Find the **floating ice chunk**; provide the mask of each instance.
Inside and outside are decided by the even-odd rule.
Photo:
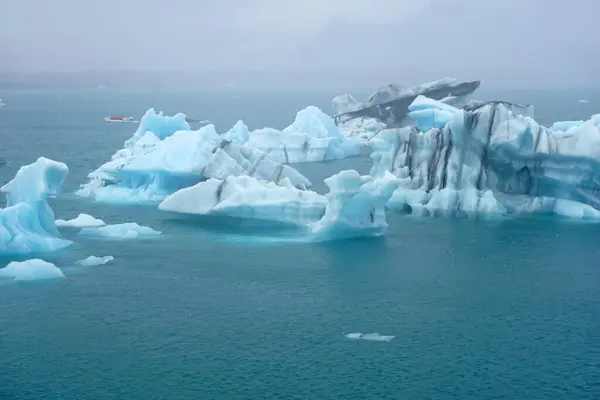
[[[588,103],[588,100],[582,99],[581,99],[577,102],[582,103]]]
[[[85,259],[77,261],[76,264],[83,266],[97,266],[106,264],[114,260],[114,256],[106,256],[100,257],[94,256],[90,256]]]
[[[70,220],[66,220],[58,219],[55,222],[57,227],[81,228],[90,227],[97,227],[106,225],[103,220],[97,219],[90,215],[81,213],[75,218]]]
[[[360,333],[350,333],[345,335],[346,338],[354,340],[380,341],[385,341],[385,342],[393,340],[396,336],[388,335],[382,335],[379,333],[375,332],[373,333],[364,334]]]
[[[0,277],[7,278],[11,278],[17,281],[28,281],[52,279],[65,277],[64,276],[63,272],[53,264],[40,259],[32,259],[20,262],[15,261],[11,262],[5,267],[0,270]]]
[[[40,157],[35,163],[21,167],[17,172],[13,179],[0,188],[0,191],[6,193],[6,206],[9,207],[21,203],[35,204],[39,202],[44,202],[49,198],[56,196],[61,186],[69,171],[67,166],[63,163]]]
[[[54,251],[65,247],[73,243],[61,238],[55,224],[53,212],[47,202],[48,198],[56,196],[63,181],[68,173],[68,168],[65,164],[41,157],[34,163],[20,168],[13,179],[0,188],[2,192],[6,193],[6,208],[0,210],[0,255],[8,255],[25,254]]]
[[[421,126],[437,126],[426,132],[408,129],[382,131],[373,143],[371,176],[380,176],[388,171],[400,179],[400,185],[388,203],[388,207],[426,215],[433,212],[471,214],[494,214],[551,213],[583,218],[596,218],[596,210],[600,210],[598,175],[600,171],[600,132],[594,117],[580,125],[575,123],[565,132],[557,132],[539,125],[534,119],[518,113],[519,107],[501,102],[490,102],[471,111],[459,111],[441,128],[433,114]],[[576,207],[572,202],[581,204]]]
[[[308,190],[300,190],[294,187],[289,180],[285,180],[279,185],[272,182],[260,181],[251,177],[243,176],[232,176],[223,180],[211,179],[189,188],[182,189],[166,198],[158,207],[162,210],[186,214],[207,215],[224,215],[232,217],[261,219],[302,225],[319,220],[324,214],[327,202],[325,197]]]
[[[397,178],[388,173],[376,179],[366,176],[361,176],[355,171],[343,171],[325,180],[331,191],[326,197],[308,190],[299,190],[287,182],[277,185],[273,183],[262,182],[250,177],[231,177],[224,180],[213,179],[179,191],[165,199],[158,208],[164,210],[187,214],[216,215],[258,219],[283,222],[305,227],[308,239],[312,241],[321,241],[341,239],[352,237],[382,235],[387,227],[385,219],[385,205],[398,185]]]
[[[293,123],[281,131],[271,128],[263,128],[250,132],[248,144],[268,153],[271,158],[281,163],[291,163],[324,161],[344,158],[360,154],[361,145],[359,141],[348,139],[340,132],[333,119],[315,106],[310,106],[298,112]]]
[[[108,225],[100,227],[88,228],[83,228],[78,234],[89,236],[111,239],[133,239],[147,237],[153,237],[161,234],[162,232],[154,230],[151,228],[145,226],[141,226],[136,223],[121,223],[123,224]]]
[[[180,113],[173,116],[164,116],[162,112],[157,114],[154,109],[149,109],[141,119],[137,130],[132,137],[126,143],[126,147],[130,147],[136,144],[139,139],[143,137],[150,131],[154,136],[160,140],[172,135],[178,131],[187,131],[191,129],[189,124],[187,123],[185,114]]]
[[[174,126],[164,123],[169,129],[164,128],[160,137],[148,132],[135,141],[135,136],[126,142],[124,149],[117,151],[110,161],[88,175],[89,181],[76,194],[83,197],[91,197],[99,201],[118,203],[159,202],[169,195],[182,188],[191,186],[201,181],[212,178],[223,179],[228,176],[237,176],[246,175],[269,181],[278,182],[282,179],[289,178],[295,186],[302,188],[310,186],[310,181],[292,167],[277,162],[267,156],[265,152],[246,144],[242,145],[226,140],[216,132],[214,125],[207,125],[195,131],[183,130],[172,132]],[[232,138],[241,141],[238,134],[244,129],[241,124],[236,124],[235,131],[230,131]]]
[[[331,191],[327,194],[327,205],[325,213],[322,219],[310,226],[312,230],[315,240],[325,240],[338,239],[362,236],[381,236],[388,227],[385,215],[385,206],[399,184],[399,180],[389,172],[375,179],[369,176],[360,176],[355,170],[347,170],[326,179],[325,182]]]
[[[224,139],[240,145],[242,145],[249,141],[250,131],[247,125],[240,119],[229,131],[222,135]]]

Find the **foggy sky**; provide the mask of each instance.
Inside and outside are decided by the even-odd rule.
[[[0,72],[112,70],[250,71],[255,69],[278,71],[354,71],[361,74],[373,73],[411,83],[448,76],[466,79],[485,79],[500,82],[568,82],[596,84],[600,82],[600,0],[170,0],[0,0]]]

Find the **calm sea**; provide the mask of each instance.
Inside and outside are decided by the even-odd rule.
[[[391,229],[386,237],[315,244],[261,243],[253,238],[280,234],[261,226],[239,226],[240,222],[188,220],[162,214],[154,207],[127,207],[98,204],[71,195],[89,172],[108,159],[132,133],[135,126],[104,124],[103,117],[113,114],[141,116],[148,107],[214,121],[219,130],[226,130],[241,117],[253,128],[288,125],[297,110],[311,103],[328,110],[331,95],[209,95],[182,93],[150,93],[101,90],[82,92],[21,91],[0,93],[7,105],[0,110],[0,156],[7,162],[0,170],[0,184],[11,178],[19,167],[43,156],[66,162],[71,170],[62,196],[52,202],[57,218],[72,218],[82,211],[111,223],[134,221],[165,232],[158,240],[104,241],[64,234],[77,242],[70,249],[44,257],[64,270],[66,280],[0,285],[0,399],[559,399],[600,399],[600,226],[549,218],[528,218],[491,222],[472,219],[429,218],[389,215]],[[540,122],[583,118],[600,111],[600,92],[521,92],[483,93],[484,97],[534,103]],[[343,168],[370,169],[368,158],[300,166],[315,183]],[[115,263],[93,268],[76,267],[74,262],[90,255],[114,255]],[[389,342],[350,340],[343,335],[350,332],[377,333],[396,336]]]

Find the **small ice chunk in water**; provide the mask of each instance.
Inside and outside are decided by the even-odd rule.
[[[77,261],[76,264],[83,266],[97,266],[106,264],[114,260],[114,256],[106,256],[100,257],[94,256],[92,255],[85,259]]]
[[[379,341],[390,341],[396,337],[392,335],[381,335],[381,334],[377,332],[365,334],[358,332],[356,333],[350,333],[345,335],[346,338],[354,340],[358,340]]]
[[[161,235],[161,232],[145,226],[141,226],[136,223],[121,223],[123,224],[105,225],[107,226],[84,228],[78,234],[89,236],[111,239],[134,239],[144,237]]]
[[[82,213],[80,213],[76,218],[69,220],[56,219],[55,223],[57,227],[83,228],[88,227],[97,227],[106,225],[103,220],[97,219],[90,215]]]
[[[15,261],[11,262],[5,267],[0,270],[0,277],[11,278],[16,281],[29,281],[50,279],[61,278],[65,276],[62,271],[53,264],[40,259],[32,259],[20,262]]]

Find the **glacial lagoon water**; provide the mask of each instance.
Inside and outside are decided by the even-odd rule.
[[[28,283],[0,282],[0,399],[338,399],[597,399],[600,395],[600,225],[543,217],[491,221],[449,218],[426,218],[389,214],[390,229],[386,237],[312,244],[265,240],[286,237],[285,228],[239,220],[187,218],[165,214],[150,206],[118,206],[96,203],[71,195],[88,173],[110,157],[132,133],[136,126],[104,124],[102,117],[112,114],[139,116],[149,107],[214,121],[222,131],[242,117],[251,127],[270,126],[281,127],[292,121],[295,111],[310,103],[327,109],[331,95],[244,95],[239,97],[173,93],[130,93],[107,90],[83,92],[2,92],[6,106],[0,110],[0,155],[6,162],[0,169],[0,182],[7,182],[19,167],[42,155],[69,164],[70,173],[61,196],[51,202],[57,218],[71,219],[83,211],[109,223],[136,222],[164,232],[161,237],[144,240],[111,241],[79,236],[76,230],[61,230],[75,245],[63,251],[42,257],[63,269],[66,279]],[[583,118],[600,111],[599,94],[522,92],[490,95],[535,104],[539,122]],[[326,189],[319,181],[341,169],[354,168],[367,173],[371,163],[365,158],[299,166],[320,192]],[[75,262],[91,255],[116,257],[114,262],[95,267],[81,267]],[[396,336],[390,341],[349,340],[345,335],[358,332]]]

